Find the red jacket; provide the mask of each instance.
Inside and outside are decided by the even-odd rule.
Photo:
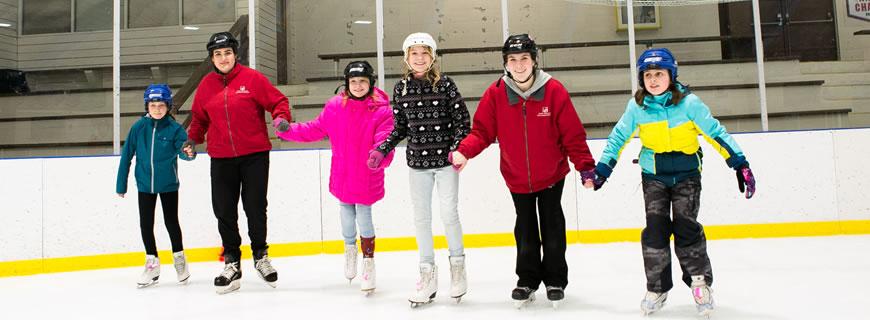
[[[274,87],[265,76],[254,70],[238,63],[226,76],[213,71],[204,77],[197,88],[191,111],[192,120],[188,130],[188,137],[198,144],[208,141],[207,150],[211,158],[226,158],[237,157],[272,149],[266,125],[265,111],[270,112],[273,119],[281,117],[291,121],[288,98]]]
[[[552,78],[526,100],[515,93],[500,79],[491,85],[482,96],[474,116],[471,133],[463,140],[457,150],[469,159],[476,156],[497,139],[500,147],[500,169],[510,192],[524,194],[537,192],[555,184],[569,173],[568,156],[578,171],[594,169],[594,160],[587,145],[585,130],[574,108],[567,91],[561,83]]]

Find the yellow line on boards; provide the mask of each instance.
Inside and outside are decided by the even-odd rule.
[[[705,232],[709,240],[732,239],[847,235],[870,234],[870,220],[855,220],[853,221],[801,222],[705,226]],[[0,277],[21,276],[38,274],[137,266],[142,266],[144,259],[142,252],[69,257],[49,258],[0,262]],[[568,230],[566,235],[569,244],[598,244],[618,242],[640,242],[641,228],[594,230]],[[270,257],[280,257],[344,253],[344,244],[342,240],[271,244],[269,251]],[[465,234],[463,240],[466,248],[478,248],[511,246],[515,244],[512,233],[493,233],[489,234]],[[376,248],[377,252],[416,250],[416,242],[414,237],[399,237],[397,238],[378,238]],[[221,248],[196,248],[184,250],[188,262],[218,261],[221,252]],[[159,251],[159,256],[163,264],[172,262],[172,256],[170,251]],[[444,236],[436,236],[434,240],[435,247],[439,249],[448,247]],[[242,259],[251,259],[250,246],[242,246]]]

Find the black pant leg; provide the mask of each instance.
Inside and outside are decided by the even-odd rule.
[[[241,196],[244,210],[247,217],[249,237],[251,241],[251,248],[255,259],[261,258],[266,252],[268,248],[266,240],[267,236],[267,195],[269,168],[269,152],[262,152],[245,156],[240,165],[241,179]]]
[[[138,200],[140,223],[140,232],[145,248],[146,254],[157,256],[156,242],[155,237],[153,232],[155,211],[157,195],[143,192],[138,192]]]
[[[671,267],[670,237],[673,229],[670,214],[671,201],[670,190],[664,183],[651,179],[644,179],[642,183],[643,187],[646,213],[646,226],[642,232],[641,244],[647,283],[647,290],[654,292],[668,292],[673,286]]]
[[[169,235],[172,247],[172,252],[178,252],[183,251],[182,233],[181,231],[178,214],[178,191],[159,193],[162,207],[163,210],[164,222]]]
[[[682,279],[687,285],[691,285],[691,276],[703,275],[707,284],[712,285],[713,278],[711,265],[707,251],[705,234],[702,226],[697,220],[700,202],[701,184],[700,177],[693,177],[680,182],[673,187],[672,197],[673,209],[673,228],[675,243],[675,252],[683,272]]]
[[[564,184],[564,179],[548,188],[538,192],[538,210],[540,218],[540,232],[542,241],[543,253],[543,267],[545,274],[543,281],[545,285],[549,286],[566,287],[568,283],[568,267],[565,255],[567,246],[566,239],[566,225],[564,213],[561,205],[561,201]]]
[[[241,256],[240,248],[241,242],[238,226],[238,204],[240,193],[240,185],[241,183],[238,162],[238,158],[211,158],[211,180],[212,202],[213,210],[218,222],[218,230],[221,236],[224,253],[225,261],[239,261]]]
[[[544,277],[544,271],[541,259],[541,245],[536,208],[536,202],[537,198],[535,194],[521,194],[511,193],[517,214],[514,233],[517,249],[516,272],[519,278],[516,286],[527,287],[537,290]]]

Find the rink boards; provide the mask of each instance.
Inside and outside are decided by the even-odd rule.
[[[870,170],[865,161],[870,158],[870,129],[831,130],[735,134],[735,138],[746,154],[758,182],[758,192],[752,200],[745,200],[738,190],[733,170],[726,167],[723,158],[702,140],[705,155],[700,218],[710,239],[825,235],[870,233],[870,201],[866,192]],[[114,192],[119,157],[113,156],[0,160],[3,181],[0,191],[4,206],[0,219],[0,276],[18,275],[140,265],[143,259],[133,175],[129,177],[130,194],[120,199]],[[342,251],[337,199],[327,192],[331,151],[327,150],[272,151],[269,187],[268,237],[271,257],[332,253]],[[566,179],[563,201],[570,243],[597,243],[639,240],[644,217],[639,165],[632,163],[641,147],[637,138],[626,147],[611,179],[597,193],[580,187],[574,170]],[[469,163],[461,174],[459,210],[467,247],[513,246],[514,211],[511,198],[500,174],[498,145],[494,145]],[[203,153],[193,162],[179,161],[179,214],[189,261],[214,261],[219,255],[220,240],[211,207],[208,156]],[[386,198],[372,207],[379,251],[416,249],[404,149],[400,148],[386,174]],[[168,249],[169,243],[158,205],[155,229],[159,249]],[[433,203],[433,227],[436,235],[443,234],[436,199]],[[590,139],[589,143],[596,160],[607,141]],[[240,203],[240,231],[248,244],[246,223]],[[435,246],[446,247],[446,241],[439,235]],[[171,257],[161,250],[165,262]]]

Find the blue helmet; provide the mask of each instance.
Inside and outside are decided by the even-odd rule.
[[[172,104],[172,94],[170,89],[167,84],[151,84],[145,90],[143,99],[147,112],[147,106],[149,102],[160,101],[166,103],[167,107],[171,108]]]
[[[644,51],[637,60],[639,82],[643,86],[643,72],[649,69],[665,69],[669,71],[671,79],[671,82],[675,83],[678,75],[678,64],[672,53],[666,48],[652,48]]]

